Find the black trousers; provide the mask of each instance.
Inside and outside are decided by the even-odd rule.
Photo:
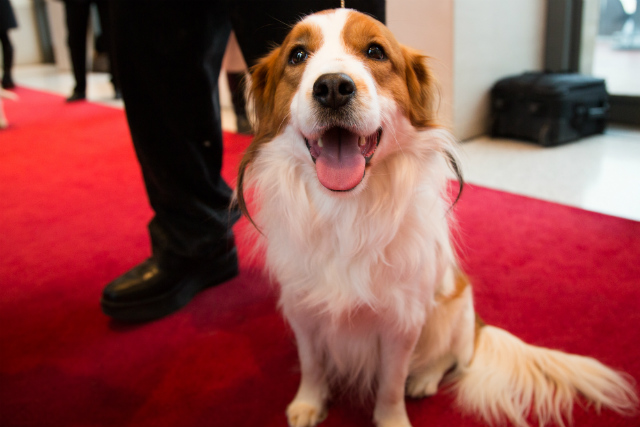
[[[91,4],[94,3],[98,6],[98,12],[100,19],[100,24],[107,51],[109,57],[110,69],[113,87],[119,90],[119,84],[116,67],[114,65],[114,49],[110,42],[112,41],[110,11],[110,0],[65,0],[65,5],[66,21],[68,36],[68,43],[72,65],[73,73],[76,84],[73,92],[86,93],[86,67],[87,35]]]
[[[3,54],[3,79],[11,79],[12,68],[13,64],[14,52],[13,46],[8,35],[8,31],[0,30],[0,45],[2,46]]]
[[[282,41],[292,25],[303,15],[311,12],[339,6],[339,0],[237,0],[233,1],[199,0],[116,0],[114,4],[114,21],[116,57],[127,117],[134,145],[142,171],[150,203],[156,214],[149,225],[154,254],[170,253],[190,257],[205,256],[214,251],[239,216],[239,211],[229,209],[232,190],[220,176],[223,149],[218,90],[218,78],[229,34],[233,27],[246,62],[251,66],[274,45]],[[385,20],[385,0],[350,0],[347,4]]]

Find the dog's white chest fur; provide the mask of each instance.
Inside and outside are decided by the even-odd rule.
[[[379,351],[381,335],[401,334],[409,330],[420,330],[435,292],[435,285],[443,274],[442,267],[453,260],[447,233],[446,210],[433,175],[442,176],[445,165],[437,156],[423,158],[429,169],[401,154],[387,158],[388,165],[378,165],[379,175],[372,175],[367,182],[367,188],[354,197],[336,197],[318,183],[312,166],[305,157],[304,144],[292,145],[291,140],[297,137],[290,128],[265,147],[253,166],[256,194],[269,195],[260,199],[260,209],[255,218],[265,235],[266,265],[281,289],[280,305],[285,315],[294,328],[303,328],[312,339],[310,345],[315,353],[322,354],[325,375],[367,388],[372,384],[381,361]],[[435,135],[414,133],[414,137],[427,141]],[[402,168],[406,173],[395,177],[388,175],[396,168]],[[408,176],[412,187],[405,187]]]
[[[339,320],[357,308],[366,307],[391,321],[393,317],[412,318],[412,312],[421,317],[427,297],[434,292],[434,284],[444,257],[452,257],[446,226],[446,210],[438,189],[430,188],[429,175],[419,176],[422,168],[402,155],[387,159],[389,170],[402,166],[407,175],[412,173],[413,188],[406,188],[402,181],[407,177],[384,176],[385,167],[377,168],[381,175],[369,177],[366,190],[354,197],[332,195],[318,183],[312,165],[291,159],[306,155],[303,144],[292,148],[291,140],[293,131],[286,131],[264,149],[254,166],[258,179],[256,187],[258,194],[269,194],[260,200],[260,210],[256,217],[265,234],[267,266],[281,286],[283,301],[296,301],[295,306],[313,312],[328,314]],[[434,157],[430,164],[432,173],[441,173],[444,166]]]

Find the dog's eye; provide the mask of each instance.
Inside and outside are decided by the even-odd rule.
[[[377,60],[383,60],[386,58],[383,48],[375,44],[370,46],[369,47],[367,51],[367,56],[370,58]]]
[[[289,59],[289,63],[293,65],[295,65],[299,64],[303,62],[308,58],[308,54],[304,49],[300,48],[295,48],[291,53]]]

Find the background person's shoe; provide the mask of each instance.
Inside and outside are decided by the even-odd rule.
[[[249,120],[246,115],[244,116],[237,116],[236,118],[237,128],[237,132],[240,134],[249,135],[253,133],[252,127]]]
[[[2,83],[1,84],[3,89],[14,89],[16,86],[12,78],[9,76],[5,74],[2,79]]]
[[[78,92],[74,91],[66,100],[67,103],[74,102],[84,100],[86,99],[86,93],[84,92]]]
[[[101,302],[103,312],[117,320],[128,322],[142,322],[156,319],[177,311],[184,306],[201,290],[224,282],[238,275],[237,249],[232,245],[208,257],[196,258],[187,258],[176,256],[151,257],[107,285],[103,291]]]

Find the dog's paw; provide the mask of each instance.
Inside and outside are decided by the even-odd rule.
[[[416,377],[412,377],[407,381],[406,392],[407,395],[414,398],[421,398],[431,396],[436,394],[441,377],[440,375],[432,376],[426,375]]]
[[[311,427],[315,426],[326,418],[327,414],[326,409],[301,401],[293,401],[287,408],[286,412],[289,424],[292,427]]]

